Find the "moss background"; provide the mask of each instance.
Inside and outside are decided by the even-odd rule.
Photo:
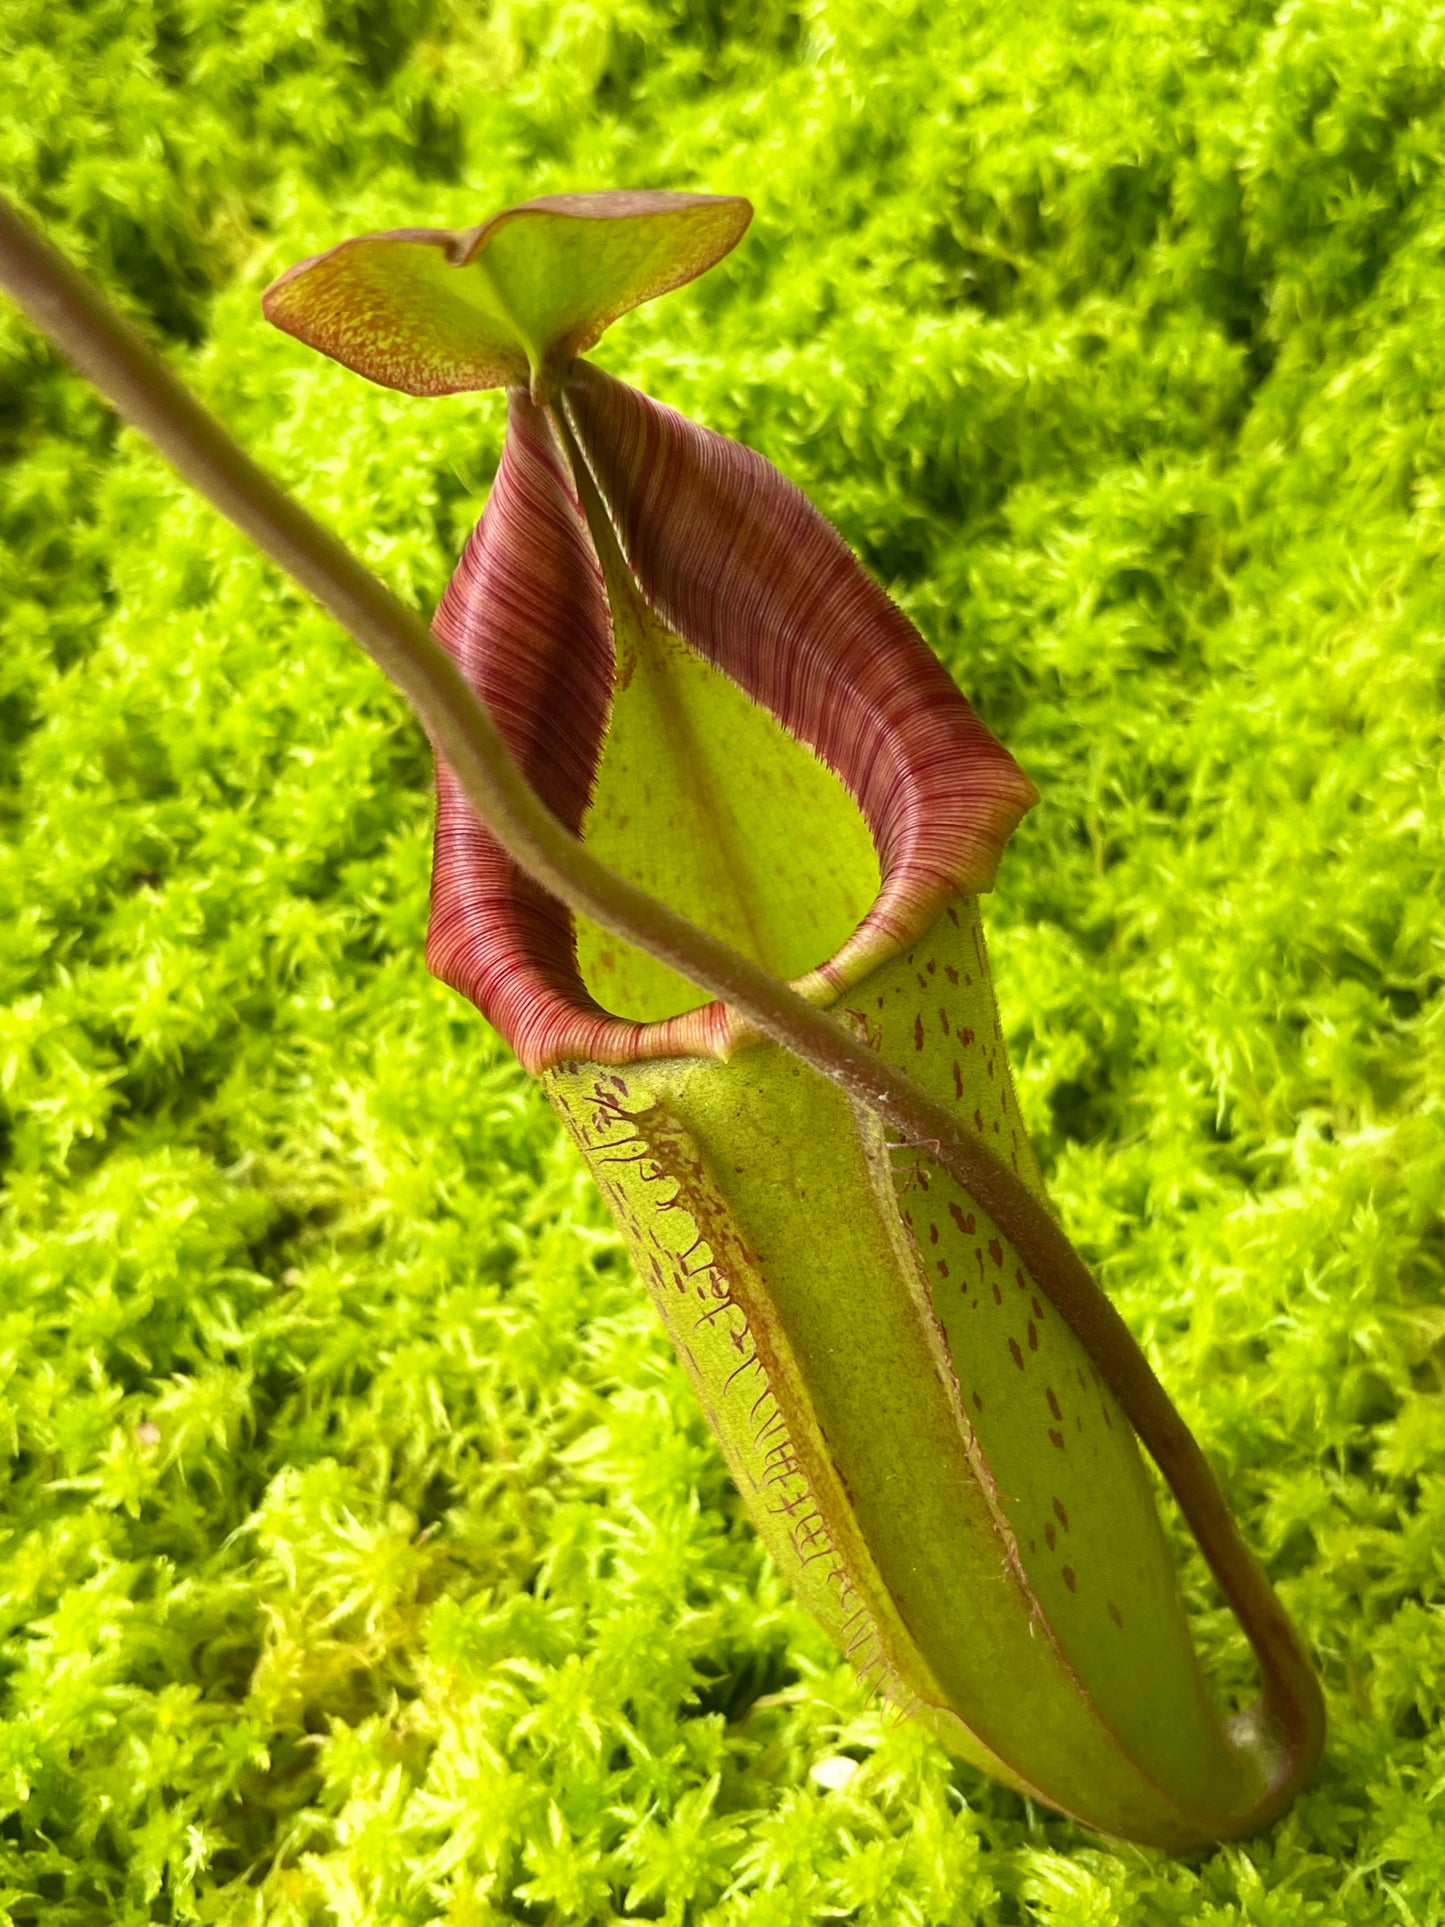
[[[614,328],[602,364],[768,454],[804,485],[916,619],[1044,791],[986,908],[1022,1096],[1061,1206],[1203,1439],[1324,1667],[1334,1728],[1319,1782],[1270,1836],[1191,1866],[1108,1846],[981,1781],[881,1714],[777,1586],[601,1210],[536,1093],[475,1015],[422,970],[430,782],[422,736],[360,654],[218,525],[0,303],[0,1083],[5,1177],[0,1339],[0,1917],[19,1923],[479,1923],[1242,1924],[1445,1921],[1445,1012],[1441,902],[1445,672],[1445,22],[1430,2],[941,0],[84,0],[8,0],[0,16],[0,177],[123,302],[242,436],[421,608],[431,609],[499,455],[498,398],[417,402],[367,387],[262,326],[256,296],[281,266],[347,233],[398,223],[466,224],[535,191],[627,184],[747,191],[759,210],[749,239],[714,275]],[[1212,1675],[1238,1691],[1248,1656],[1194,1561],[1185,1576]]]

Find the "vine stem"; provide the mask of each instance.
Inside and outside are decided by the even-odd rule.
[[[906,1142],[925,1147],[1009,1238],[1114,1395],[1165,1479],[1212,1572],[1255,1650],[1263,1684],[1259,1702],[1230,1723],[1231,1737],[1258,1792],[1237,1811],[1211,1817],[1220,1837],[1246,1836],[1283,1811],[1317,1763],[1324,1737],[1323,1695],[1303,1645],[1245,1540],[1204,1454],[1165,1392],[1129,1329],[1047,1209],[950,1110],[873,1052],[832,1016],[597,861],[534,794],[460,671],[417,616],[246,454],[95,287],[0,196],[0,283],[36,325],[193,486],[346,629],[407,698],[481,819],[514,861],[573,910],[663,961],[876,1114]]]

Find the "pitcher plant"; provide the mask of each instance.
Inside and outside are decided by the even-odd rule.
[[[432,624],[447,663],[343,552],[238,454],[218,462],[215,424],[131,372],[107,390],[216,501],[334,609],[407,689],[436,745],[438,804],[428,963],[495,1026],[546,1090],[605,1198],[705,1412],[755,1527],[800,1600],[861,1672],[959,1758],[1106,1833],[1182,1852],[1256,1831],[1287,1806],[1316,1764],[1324,1736],[1321,1693],[1298,1637],[1233,1523],[1211,1472],[1123,1325],[1062,1234],[1019,1114],[978,914],[1007,839],[1037,794],[911,626],[797,489],[762,457],[616,381],[583,357],[618,315],[701,274],[738,243],[752,210],[735,196],[616,193],[543,197],[461,233],[415,228],[349,239],[287,271],[262,299],[272,323],[372,380],[419,395],[506,387],[508,434],[491,495]],[[1160,1465],[1261,1662],[1260,1702],[1222,1719],[1200,1671],[1135,1432]],[[121,323],[10,216],[0,226],[0,276],[102,387]]]

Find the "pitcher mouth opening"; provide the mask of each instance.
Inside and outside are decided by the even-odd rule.
[[[694,424],[579,361],[554,407],[538,408],[522,387],[510,390],[508,437],[492,495],[433,622],[541,797],[605,861],[783,977],[814,1004],[827,1005],[929,927],[950,897],[989,889],[1005,840],[1037,794],[914,630],[805,498],[758,454]],[[725,1006],[617,967],[622,945],[588,928],[513,866],[482,828],[441,764],[428,961],[433,971],[476,1003],[533,1072],[566,1060],[618,1065],[669,1056],[727,1057],[756,1035]],[[743,833],[728,861],[699,864],[697,825],[669,847],[679,808],[707,788],[709,834],[728,835],[730,756],[775,790],[753,803],[774,844],[760,854]],[[820,870],[822,908],[793,888],[810,861]],[[722,874],[751,864],[745,883]]]

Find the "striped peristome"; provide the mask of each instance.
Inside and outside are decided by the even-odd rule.
[[[990,888],[1005,840],[1037,792],[971,708],[926,645],[802,494],[761,458],[579,362],[561,401],[589,470],[612,514],[643,598],[682,642],[715,665],[835,772],[857,803],[877,849],[882,888],[838,953],[821,959],[799,988],[828,1002],[928,921],[948,894]],[[552,414],[511,390],[507,444],[488,506],[439,607],[433,627],[475,684],[524,772],[570,829],[581,829],[606,725],[614,643],[607,589]],[[744,1035],[733,1015],[714,1002],[656,1024],[602,1011],[570,963],[569,914],[519,878],[442,769],[428,956],[434,971],[477,1004],[535,1072],[564,1057],[621,1062],[695,1052],[725,1056]]]

